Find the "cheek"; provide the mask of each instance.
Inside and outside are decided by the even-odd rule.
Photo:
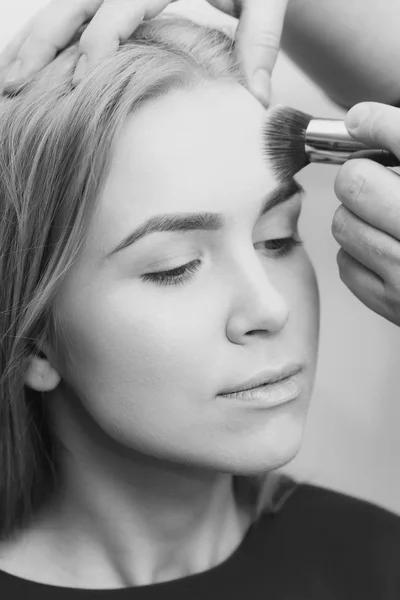
[[[281,287],[282,293],[287,300],[290,308],[290,318],[286,326],[292,344],[304,353],[310,361],[315,360],[318,347],[319,334],[320,306],[318,285],[315,272],[311,262],[305,250],[301,248],[291,262],[287,264],[287,268],[282,272]]]
[[[315,271],[311,262],[304,249],[301,249],[299,258],[292,281],[292,290],[291,294],[292,302],[292,310],[296,327],[299,331],[307,344],[307,349],[311,357],[315,362],[318,349],[320,316],[320,304],[318,284]]]
[[[176,295],[161,303],[159,294],[154,295],[154,307],[148,295],[142,303],[137,293],[134,300],[126,291],[95,302],[84,302],[91,309],[83,312],[76,306],[63,328],[69,331],[70,344],[73,349],[65,378],[97,423],[113,437],[132,446],[132,440],[144,442],[154,436],[176,436],[176,429],[167,433],[172,422],[183,431],[195,417],[195,412],[187,399],[199,397],[199,392],[209,377],[209,345],[203,344],[201,324],[190,305],[176,302]]]

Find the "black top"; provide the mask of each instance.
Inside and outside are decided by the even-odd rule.
[[[259,521],[251,526],[241,544],[233,554],[221,564],[207,571],[172,581],[143,586],[106,590],[75,589],[42,584],[23,579],[0,571],[0,600],[87,600],[102,599],[163,600],[171,598],[175,600],[254,600],[400,600],[400,517],[386,510],[364,501],[308,484],[298,484],[295,490],[276,514],[263,514]]]

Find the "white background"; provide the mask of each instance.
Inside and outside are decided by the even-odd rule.
[[[300,174],[299,179],[308,192],[305,200],[300,229],[316,269],[320,286],[322,311],[320,355],[317,379],[303,448],[296,459],[284,469],[300,478],[373,501],[400,514],[400,484],[398,478],[400,460],[400,330],[365,308],[345,287],[339,279],[336,261],[337,245],[330,232],[331,221],[338,202],[333,192],[333,184],[338,167],[311,165]],[[334,105],[282,54],[278,60],[273,79],[274,91],[273,102],[288,104],[314,115],[340,118],[345,114]],[[25,20],[47,3],[47,0],[0,0],[0,48],[4,46]],[[223,15],[208,5],[205,0],[181,0],[170,8],[192,16],[197,20],[208,22],[231,29],[236,25],[236,21]]]

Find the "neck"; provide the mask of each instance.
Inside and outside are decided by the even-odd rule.
[[[250,517],[247,511],[238,506],[233,494],[232,475],[208,471],[155,459],[123,447],[110,440],[96,445],[93,437],[84,435],[77,424],[57,407],[59,421],[62,425],[62,440],[67,448],[61,460],[61,474],[62,486],[57,497],[30,534],[28,547],[33,547],[33,552],[28,561],[35,576],[40,572],[40,559],[45,556],[46,583],[59,585],[62,580],[67,587],[112,588],[154,584],[205,571],[225,561],[240,544],[250,524]],[[54,566],[54,571],[49,570],[49,555]]]

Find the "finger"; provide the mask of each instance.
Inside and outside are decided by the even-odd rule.
[[[236,34],[237,51],[240,62],[250,90],[266,107],[269,103],[270,93],[270,77],[276,61],[279,48],[285,14],[288,0],[243,0],[243,7]]]
[[[395,107],[373,102],[363,102],[356,105],[350,109],[346,116],[345,121],[346,126],[350,134],[358,140],[371,147],[388,149],[400,158],[400,109]]]
[[[102,0],[67,0],[63,2],[59,0],[53,0],[35,15],[30,24],[30,28],[27,36],[20,48],[17,57],[22,63],[20,75],[12,80],[4,80],[5,87],[16,84],[30,77],[54,59],[58,52],[68,44],[82,24],[93,15],[101,4]]]
[[[242,0],[207,0],[209,4],[210,4],[221,11],[239,20],[242,9]]]
[[[136,29],[142,20],[151,19],[161,12],[172,0],[128,0],[104,0],[102,5],[82,35],[80,42],[80,51],[86,58],[84,70],[78,67],[74,77],[74,83],[80,81],[87,71],[97,65],[105,58],[113,55],[117,50],[121,41],[125,41]]]
[[[368,308],[388,320],[395,322],[394,315],[391,313],[390,308],[386,302],[386,293],[384,281],[373,272],[360,263],[342,249],[340,249],[337,255],[337,262],[339,269],[340,278],[346,286],[353,294],[357,298]]]
[[[334,237],[344,250],[360,263],[386,280],[390,280],[393,275],[399,270],[400,262],[400,243],[392,237],[368,224],[360,219],[345,207],[341,204],[335,213],[332,224],[332,233]]]
[[[31,26],[31,20],[29,20],[15,35],[11,41],[4,47],[0,54],[0,69],[1,71],[11,64],[16,58],[20,49],[28,34],[30,30]]]
[[[361,159],[354,159],[345,163],[340,169],[335,181],[335,192],[339,200],[353,213],[374,227],[400,240],[400,178],[396,173],[372,161]]]
[[[7,87],[7,82],[6,78],[9,77],[10,72],[13,79],[16,74],[20,72],[21,64],[17,57],[18,53],[30,30],[30,22],[28,22],[17,34],[3,50],[0,56],[0,96]]]

